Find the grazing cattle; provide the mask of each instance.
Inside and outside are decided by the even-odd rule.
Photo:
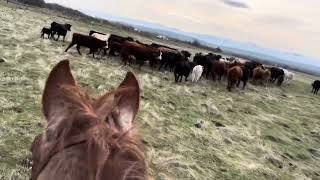
[[[320,80],[315,80],[312,84],[312,88],[313,88],[311,92],[312,93],[317,94],[320,88]]]
[[[52,31],[50,28],[43,27],[41,32],[41,36],[44,40],[44,35],[47,34],[48,38],[49,39],[51,35]]]
[[[187,79],[191,71],[196,65],[195,63],[186,61],[181,61],[183,62],[178,62],[175,68],[174,74],[175,78],[175,82],[182,82],[182,79],[184,75],[185,77],[185,81],[187,81]]]
[[[72,40],[70,44],[65,51],[66,53],[72,46],[77,45],[76,48],[79,54],[81,55],[80,48],[82,46],[89,48],[90,50],[89,54],[93,53],[93,58],[95,58],[94,53],[100,49],[105,47],[106,45],[106,41],[102,41],[94,37],[86,35],[75,33],[74,32],[72,39]]]
[[[185,59],[184,57],[179,51],[171,49],[164,47],[159,47],[158,50],[160,50],[162,53],[162,58],[160,62],[159,70],[161,70],[162,66],[166,71],[167,67],[169,67],[170,72],[173,71],[177,63],[181,61],[184,61]]]
[[[134,41],[133,38],[129,37],[122,37],[117,35],[111,34],[108,40],[109,51],[109,55],[116,56],[116,53],[120,53],[120,52],[122,48],[122,44],[126,41]]]
[[[284,73],[284,82],[285,84],[289,84],[293,79],[294,77],[294,73],[291,72],[286,69],[283,69]]]
[[[228,68],[227,77],[228,80],[227,89],[230,93],[231,91],[231,90],[237,83],[237,86],[239,86],[241,79],[243,75],[243,72],[240,66],[235,66],[233,67],[229,69]]]
[[[197,65],[193,68],[191,76],[192,82],[196,82],[194,83],[198,82],[202,75],[203,71],[203,67],[201,65]]]
[[[47,124],[44,133],[36,136],[31,146],[32,158],[32,165],[31,180],[94,180],[111,179],[115,180],[132,179],[146,179],[146,165],[142,142],[136,136],[136,130],[134,126],[134,120],[139,108],[140,96],[139,85],[133,73],[128,72],[125,78],[118,88],[94,100],[76,85],[69,66],[69,61],[65,60],[60,62],[54,67],[49,76],[46,83],[42,98],[42,109]]]
[[[220,55],[215,55],[211,53],[209,53],[206,55],[202,55],[202,53],[196,53],[196,55],[194,57],[193,62],[194,62],[198,65],[202,65],[204,69],[204,71],[203,75],[204,73],[207,79],[208,77],[212,71],[212,66],[214,61],[218,61],[221,57]]]
[[[284,75],[284,70],[280,68],[276,67],[272,67],[270,68],[271,76],[271,82],[273,83],[277,81],[277,84],[280,86],[283,82],[285,74]]]
[[[56,33],[58,36],[56,40],[57,41],[61,35],[62,37],[63,35],[63,41],[65,41],[65,37],[66,37],[68,31],[72,31],[71,30],[72,25],[68,24],[60,24],[56,22],[52,22],[51,25],[52,34],[51,32],[51,38],[53,38]]]
[[[222,61],[214,61],[212,65],[212,72],[211,72],[213,80],[216,80],[216,77],[218,77],[218,80],[221,81],[223,74],[224,76],[227,72],[227,66],[226,62]]]
[[[92,30],[89,31],[89,36],[93,36],[91,35],[96,34],[107,35],[104,33]]]
[[[260,81],[261,83],[262,84],[266,86],[268,82],[271,78],[271,74],[270,70],[266,69],[264,69],[261,67],[256,67],[253,71],[253,77],[252,77],[254,82]]]
[[[131,57],[133,56],[136,60],[139,66],[139,68],[140,70],[145,61],[149,61],[150,67],[153,69],[158,62],[160,59],[161,61],[161,51],[155,48],[134,42],[127,41],[122,44],[121,54],[121,57],[124,63],[124,65],[127,65],[127,63],[131,64]]]

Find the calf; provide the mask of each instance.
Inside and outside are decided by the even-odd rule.
[[[192,82],[199,82],[197,81],[201,78],[203,71],[203,67],[200,65],[198,65],[193,68],[191,76]]]
[[[63,35],[63,41],[65,41],[65,37],[66,37],[68,31],[72,31],[71,30],[72,25],[68,24],[60,24],[56,22],[52,22],[51,25],[51,30],[52,30],[51,34],[51,38],[53,38],[56,33],[58,36],[56,40],[57,41],[61,35],[62,37]]]
[[[191,71],[195,66],[196,65],[195,63],[186,61],[181,61],[183,62],[178,62],[175,68],[174,74],[175,78],[175,82],[182,82],[183,75],[184,77],[185,75],[185,81],[187,81],[187,79]]]
[[[312,84],[312,88],[313,88],[311,92],[312,93],[317,94],[320,88],[320,80],[315,80]]]
[[[243,72],[240,66],[235,66],[231,68],[230,68],[227,73],[228,82],[227,89],[230,93],[231,91],[231,90],[234,86],[236,83],[238,87],[239,86],[241,78],[243,77]]]
[[[44,40],[44,35],[47,34],[48,38],[49,39],[51,35],[52,31],[50,28],[43,27],[41,32],[41,36]]]
[[[98,50],[106,46],[106,41],[102,41],[94,37],[86,35],[75,33],[74,32],[71,43],[70,44],[65,51],[66,53],[72,46],[77,45],[76,47],[79,54],[81,55],[80,48],[82,46],[89,48],[90,50],[89,54],[93,53],[93,58],[95,58],[94,53]]]
[[[271,78],[271,74],[270,70],[266,69],[265,71],[261,66],[257,67],[253,70],[253,81],[255,82],[260,81],[261,83],[262,84],[266,86],[268,82]]]

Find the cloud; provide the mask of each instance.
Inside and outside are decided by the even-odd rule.
[[[290,17],[283,15],[277,15],[279,16],[273,15],[266,15],[264,16],[259,16],[255,18],[257,23],[258,21],[260,25],[261,24],[262,24],[266,26],[275,25],[283,29],[285,28],[289,28],[290,29],[296,27],[294,28],[300,27],[306,25],[306,23],[301,19]]]
[[[223,3],[229,6],[237,8],[249,9],[250,8],[249,5],[243,2],[242,2],[235,0],[221,0]]]

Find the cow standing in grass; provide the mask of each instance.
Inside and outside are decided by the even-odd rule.
[[[108,40],[109,54],[109,55],[116,56],[116,53],[120,53],[122,48],[122,44],[127,41],[131,41],[130,42],[134,41],[134,39],[130,37],[124,37],[113,34],[111,34]]]
[[[312,84],[312,89],[311,93],[317,94],[320,88],[320,80],[315,80]]]
[[[121,55],[122,60],[125,66],[128,64],[129,66],[132,62],[133,56],[139,66],[139,70],[143,66],[144,62],[149,61],[149,64],[152,69],[152,71],[161,59],[162,57],[162,53],[156,48],[135,42],[127,41],[122,44]]]
[[[182,82],[182,79],[184,75],[185,79],[186,82],[191,71],[196,65],[195,63],[187,61],[181,61],[183,62],[178,62],[175,68],[174,74],[175,78],[175,82]]]
[[[68,31],[72,31],[71,30],[72,25],[68,24],[60,24],[56,22],[52,22],[51,25],[51,30],[52,30],[51,34],[51,38],[54,38],[54,34],[55,36],[57,33],[58,37],[57,36],[56,41],[58,41],[60,36],[64,37],[63,38],[63,41],[65,41],[65,37],[66,37]]]
[[[108,45],[108,40],[110,36],[110,34],[95,33],[94,32],[91,36],[96,38],[104,42],[105,42],[105,46],[101,48],[100,49],[98,54],[100,54],[100,53],[103,49],[104,53],[104,55],[107,55]]]
[[[66,48],[65,52],[67,52],[72,46],[76,45],[76,48],[79,54],[81,55],[80,48],[82,46],[89,48],[90,50],[89,54],[93,54],[93,58],[95,58],[95,52],[102,48],[104,48],[106,45],[106,41],[102,41],[94,37],[77,33],[74,33],[70,45]]]
[[[262,66],[258,66],[260,67],[256,67],[253,71],[253,80],[256,84],[259,80],[262,85],[266,86],[269,81],[271,78],[271,74],[270,70],[262,68],[264,67]]]
[[[203,71],[203,67],[201,65],[197,65],[193,68],[192,72],[191,77],[193,84],[194,82],[197,83],[199,81],[202,75]]]
[[[231,91],[231,90],[237,83],[237,86],[239,86],[241,79],[243,75],[243,72],[240,66],[235,66],[231,68],[228,71],[227,76],[228,80],[227,89],[230,93]]]

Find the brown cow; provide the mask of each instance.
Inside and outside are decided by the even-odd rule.
[[[72,46],[77,45],[76,48],[79,54],[81,55],[80,48],[82,46],[89,48],[90,50],[89,54],[93,53],[93,58],[95,57],[94,54],[94,53],[100,49],[104,48],[107,46],[107,42],[106,41],[102,41],[94,37],[77,33],[74,33],[72,39],[71,43],[70,44],[65,51],[66,53]]]
[[[92,99],[77,86],[70,69],[69,65],[69,61],[65,60],[57,64],[51,72],[47,80],[42,98],[43,112],[47,122],[47,126],[44,133],[36,137],[31,147],[32,155],[32,169],[31,180],[99,180],[110,179],[114,180],[133,179],[146,179],[146,166],[142,143],[136,138],[134,128],[133,121],[138,111],[140,98],[139,85],[133,73],[128,72],[124,80],[117,89],[102,96],[95,100]]]
[[[259,81],[260,81],[260,83],[266,86],[268,82],[271,78],[271,73],[269,69],[265,69],[261,66],[257,67],[253,70],[253,80],[255,83]]]
[[[153,69],[161,58],[161,51],[156,48],[151,47],[146,45],[135,42],[131,42],[127,41],[122,44],[121,56],[125,66],[127,63],[131,64],[132,57],[133,55],[139,65],[139,69],[141,69],[141,67],[144,63],[145,61],[149,61],[150,67]]]
[[[227,66],[226,62],[222,61],[214,61],[212,65],[212,74],[211,72],[213,80],[217,79],[216,78],[216,76],[218,76],[218,80],[221,81],[223,75],[225,75],[227,71]]]
[[[238,87],[239,86],[241,79],[243,75],[243,72],[240,66],[235,66],[229,69],[227,74],[228,80],[227,90],[230,91],[231,91],[231,90],[236,83]]]

